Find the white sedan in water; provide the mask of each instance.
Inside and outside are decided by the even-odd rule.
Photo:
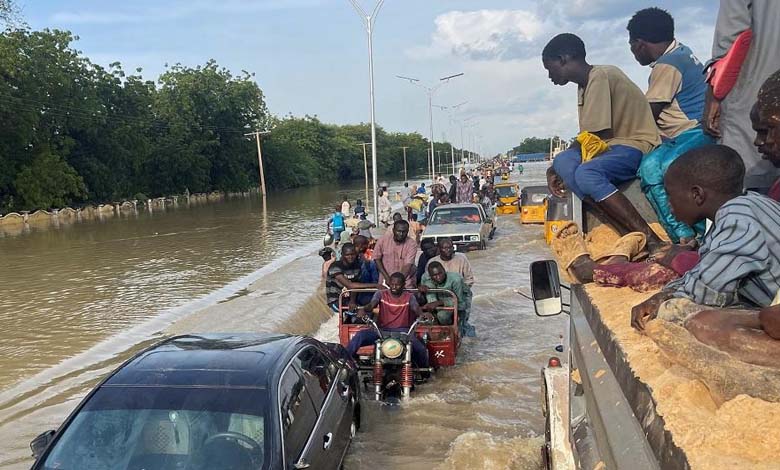
[[[495,231],[494,221],[485,211],[481,204],[447,204],[436,208],[431,215],[421,238],[426,239],[432,239],[437,242],[441,238],[450,237],[458,250],[483,249],[487,248],[487,240],[492,238]]]

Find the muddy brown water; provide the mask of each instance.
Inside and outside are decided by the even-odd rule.
[[[221,331],[277,331],[314,335],[324,340],[337,340],[336,325],[316,291],[321,260],[313,254],[319,246],[327,215],[345,194],[352,201],[363,195],[359,185],[343,188],[323,186],[270,195],[264,208],[260,199],[241,199],[153,214],[145,213],[0,238],[0,283],[5,289],[0,301],[0,469],[27,469],[31,463],[28,442],[41,431],[56,428],[90,388],[131,354],[165,336],[175,333]],[[479,336],[464,342],[456,367],[440,371],[431,382],[417,388],[411,401],[393,409],[367,401],[364,425],[348,455],[345,468],[442,468],[531,469],[540,467],[539,452],[543,424],[539,408],[539,370],[557,345],[564,318],[541,319],[534,316],[531,305],[513,290],[528,287],[527,271],[529,262],[549,256],[540,226],[522,226],[516,216],[501,216],[497,235],[487,251],[468,254],[477,278],[472,318]],[[545,166],[526,165],[521,185],[542,180]]]

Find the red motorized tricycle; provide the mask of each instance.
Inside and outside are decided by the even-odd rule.
[[[349,323],[350,319],[355,318],[344,301],[346,293],[374,293],[377,289],[356,289],[343,291],[339,301],[339,338],[341,345],[347,347],[352,337],[359,331],[372,327],[377,331],[379,338],[374,345],[364,346],[358,349],[356,359],[360,378],[366,390],[371,385],[376,400],[386,400],[399,396],[404,399],[409,397],[415,381],[420,382],[425,377],[440,367],[454,366],[461,339],[458,324],[457,297],[451,290],[429,289],[429,291],[452,297],[452,307],[440,307],[439,310],[453,311],[453,321],[451,325],[442,325],[430,323],[417,319],[406,332],[384,331],[368,316],[365,322]],[[415,335],[427,348],[430,367],[424,368],[414,367],[412,363],[412,349],[410,339]]]

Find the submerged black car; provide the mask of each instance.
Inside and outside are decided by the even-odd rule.
[[[340,345],[323,343],[308,337],[269,335],[190,335],[170,338],[142,352],[118,368],[86,397],[58,430],[41,434],[31,445],[36,461],[32,469],[104,470],[155,470],[334,469],[339,467],[360,422],[359,392],[355,364]]]

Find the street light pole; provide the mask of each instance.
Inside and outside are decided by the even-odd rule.
[[[442,110],[446,110],[450,119],[449,120],[450,127],[453,122],[452,111],[450,110],[455,110],[468,103],[468,101],[464,101],[458,104],[450,106],[433,105]],[[457,177],[456,170],[455,162],[454,147],[450,141],[451,146],[452,168],[452,175]],[[462,137],[462,131],[461,134],[461,140],[463,140]],[[459,122],[458,120],[454,120],[455,122]]]
[[[436,91],[450,80],[464,75],[464,73],[459,73],[440,78],[440,82],[438,85],[431,87],[425,86],[419,83],[419,79],[396,75],[396,77],[408,81],[412,84],[422,87],[426,91],[428,98],[429,121],[430,141],[430,148],[429,171],[432,183],[434,179],[435,164],[434,159],[434,141],[432,103],[432,98]]]
[[[402,147],[401,147],[403,151],[404,165],[404,180],[408,182],[407,169],[407,161],[406,150],[410,147],[404,146]]]
[[[374,214],[374,222],[378,222],[379,215],[378,210],[377,166],[376,126],[375,119],[374,73],[373,62],[373,29],[376,18],[385,0],[378,0],[371,14],[367,14],[356,0],[349,0],[358,14],[363,19],[365,28],[367,33],[369,60],[369,83],[370,105],[371,133],[372,155],[372,166]]]
[[[270,131],[261,131],[257,130],[257,131],[250,133],[244,134],[244,136],[249,136],[254,135],[256,140],[256,144],[258,153],[259,169],[260,177],[260,187],[262,196],[265,197],[266,195],[266,188],[264,174],[264,169],[262,155],[261,145],[261,141],[260,136],[270,134]]]

